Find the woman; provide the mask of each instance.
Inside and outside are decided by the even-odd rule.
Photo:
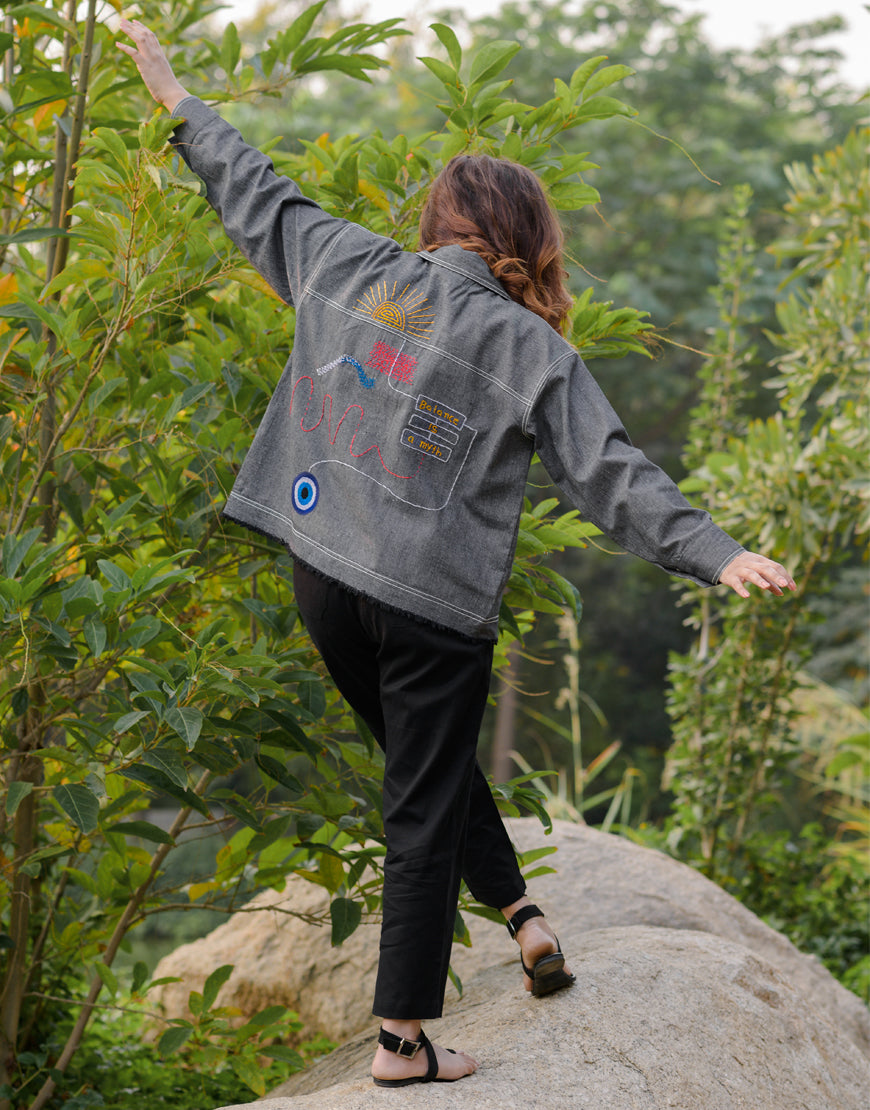
[[[685,500],[670,480],[635,448],[575,351],[560,335],[571,300],[564,287],[560,228],[536,177],[522,166],[486,157],[458,157],[435,180],[421,219],[419,252],[403,252],[395,242],[328,215],[177,81],[154,35],[137,20],[120,25],[134,45],[118,44],[133,59],[154,98],[180,119],[174,146],[207,187],[207,196],[231,238],[297,315],[293,352],[227,502],[226,516],[284,542],[293,556],[297,604],[312,638],[343,696],[364,718],[385,752],[384,823],[387,846],[380,959],[373,1011],[383,1020],[371,1073],[379,1085],[455,1080],[477,1069],[472,1057],[430,1044],[420,1020],[441,1014],[460,881],[463,877],[477,900],[501,910],[521,949],[525,988],[541,996],[574,982],[549,924],[527,897],[510,843],[474,754],[486,699],[501,596],[510,571],[528,467],[536,450],[551,476],[592,521],[628,549],[676,574],[710,585],[723,582],[746,598],[748,583],[778,594],[795,583],[781,565],[745,550]]]

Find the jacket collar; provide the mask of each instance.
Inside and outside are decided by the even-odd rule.
[[[493,275],[484,260],[475,252],[466,250],[457,244],[451,244],[432,251],[418,251],[419,256],[428,262],[436,264],[460,274],[495,292],[505,299],[510,299],[505,289]]]

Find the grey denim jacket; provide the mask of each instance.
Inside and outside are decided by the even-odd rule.
[[[511,568],[528,470],[536,451],[551,477],[584,515],[625,548],[673,573],[710,586],[741,548],[702,511],[690,506],[671,480],[636,448],[575,350],[539,317],[511,300],[480,257],[456,245],[414,254],[360,226],[327,214],[206,105],[191,96],[173,112],[183,119],[172,138],[178,152],[206,185],[207,196],[232,240],[283,300],[296,307],[295,345],[223,511],[229,518],[281,541],[308,566],[383,604],[475,638],[497,639],[500,602]]]

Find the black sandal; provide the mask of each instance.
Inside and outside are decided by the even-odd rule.
[[[564,970],[565,958],[557,938],[556,937],[557,952],[544,956],[535,963],[534,968],[530,969],[526,966],[521,957],[521,964],[524,972],[533,982],[532,993],[534,997],[541,997],[574,984],[577,978]],[[545,916],[538,906],[533,904],[522,908],[505,924],[512,938],[517,940],[517,934],[522,925],[532,918]]]
[[[387,1050],[408,1059],[413,1059],[421,1048],[425,1050],[428,1061],[427,1073],[423,1076],[413,1076],[402,1079],[388,1080],[372,1077],[376,1086],[396,1088],[418,1083],[439,1082],[456,1082],[454,1080],[438,1077],[438,1063],[434,1047],[421,1029],[418,1041],[412,1041],[398,1036],[385,1030],[381,1026],[377,1042]],[[455,1055],[455,1050],[446,1049]],[[460,1075],[457,1079],[466,1077]]]

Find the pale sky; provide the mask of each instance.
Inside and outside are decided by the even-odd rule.
[[[720,47],[753,47],[769,32],[779,32],[790,26],[832,14],[844,15],[850,26],[848,34],[827,37],[824,44],[837,47],[845,56],[842,77],[857,88],[870,87],[870,13],[867,9],[867,0],[670,0],[688,13],[703,13],[706,17],[704,25],[707,35]],[[498,0],[367,0],[348,0],[348,10],[368,8],[365,18],[373,20],[412,16],[418,24],[426,26],[427,13],[455,4],[473,17],[494,12],[501,6]],[[256,9],[258,0],[230,0],[227,13],[228,18],[240,18]]]

